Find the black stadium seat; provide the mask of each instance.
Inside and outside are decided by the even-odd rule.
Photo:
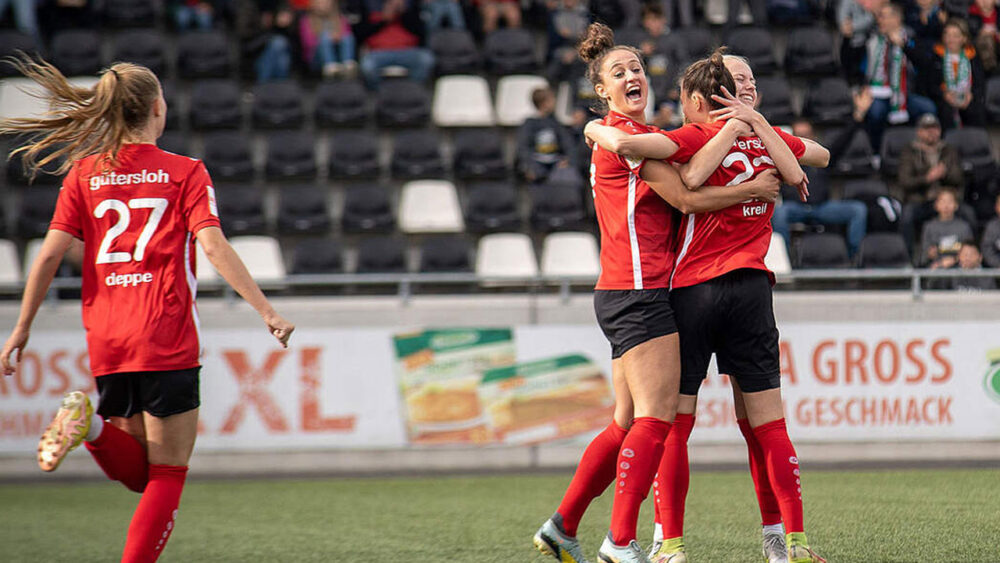
[[[172,153],[186,156],[190,154],[190,146],[189,148],[190,135],[184,133],[180,131],[172,130],[174,131],[165,131],[157,141],[157,146],[161,149]]]
[[[160,79],[163,96],[168,108],[164,127],[168,130],[176,129],[180,127],[183,120],[182,118],[185,114],[184,109],[178,102],[177,93],[177,89],[173,80],[167,79]]]
[[[227,77],[233,73],[234,66],[227,39],[224,33],[217,31],[193,31],[182,34],[177,40],[178,66],[180,76],[187,79]]]
[[[373,133],[366,131],[346,131],[339,132],[332,136],[330,141],[329,172],[331,177],[340,179],[357,178],[368,178],[378,175],[379,169],[377,141]]]
[[[904,237],[898,233],[869,233],[862,241],[859,248],[857,259],[859,268],[909,268],[912,264]]]
[[[869,137],[863,129],[857,129],[844,151],[836,161],[831,163],[831,174],[839,176],[866,176],[874,173],[874,155]]]
[[[640,49],[643,42],[647,39],[648,34],[644,29],[636,27],[627,27],[614,30],[614,39],[616,44],[625,45]]]
[[[221,224],[223,229],[227,235],[232,236],[253,235],[266,234],[267,228],[264,211],[263,195],[261,191],[255,187],[239,184],[216,185],[215,190]]]
[[[315,140],[312,134],[306,131],[283,131],[274,133],[268,137],[268,142],[266,166],[266,175],[269,180],[283,180],[306,179],[314,178],[317,172],[315,148]]]
[[[18,237],[25,239],[42,237],[46,234],[54,211],[60,188],[56,186],[48,186],[38,185],[21,191],[21,204],[16,216],[16,230]]]
[[[376,103],[378,125],[384,127],[421,127],[426,125],[429,121],[431,109],[431,100],[428,91],[420,82],[398,79],[384,81],[379,90]]]
[[[768,29],[757,27],[734,28],[726,37],[725,42],[732,50],[732,54],[745,57],[750,61],[750,65],[756,76],[766,75],[774,73],[778,68],[773,49],[774,41]]]
[[[582,198],[584,180],[571,168],[555,169],[542,185],[531,186],[532,204],[531,219],[532,229],[543,232],[575,230],[581,228],[585,224],[587,216]]]
[[[471,232],[519,231],[523,224],[516,189],[512,185],[504,183],[485,183],[471,186],[468,193],[465,215],[466,229]]]
[[[428,238],[421,244],[420,263],[419,271],[427,273],[463,273],[472,271],[470,256],[471,248],[469,241],[463,235],[453,235]]]
[[[993,173],[996,163],[993,156],[992,145],[989,134],[985,129],[973,127],[966,127],[959,129],[952,129],[946,133],[945,140],[958,150],[963,169],[968,174],[972,174],[976,176]]]
[[[310,184],[281,187],[279,199],[279,206],[277,226],[279,233],[286,234],[311,234],[328,232],[331,226],[331,220],[328,210],[326,192],[322,187]]]
[[[84,29],[73,29],[58,32],[53,36],[50,51],[50,60],[64,75],[71,76],[94,75],[102,68],[101,46],[101,40],[98,32]]]
[[[679,65],[693,61],[709,55],[715,47],[715,43],[709,30],[704,28],[696,27],[683,27],[672,30],[667,36],[664,42],[665,49],[672,62]]]
[[[505,28],[494,31],[486,37],[484,47],[488,70],[497,75],[532,73],[538,70],[540,64],[536,53],[534,39],[529,31],[521,28]]]
[[[843,189],[843,199],[853,199],[865,201],[873,200],[880,196],[889,196],[889,191],[887,185],[882,181],[875,179],[864,179],[860,180],[852,180],[845,183]]]
[[[256,86],[253,91],[252,123],[255,128],[272,128],[287,129],[301,127],[304,121],[303,92],[297,82],[290,81],[264,83]]]
[[[345,233],[389,232],[395,228],[396,221],[391,206],[387,190],[379,185],[369,184],[348,187],[344,195],[344,205],[342,217],[342,228]]]
[[[189,118],[192,128],[196,130],[237,129],[241,127],[243,121],[242,100],[242,91],[237,81],[229,79],[206,79],[195,82],[191,89]]]
[[[368,102],[368,94],[362,83],[358,81],[325,81],[320,83],[316,90],[315,97],[315,122],[318,127],[357,127],[366,125],[371,120],[373,112]]]
[[[803,235],[799,243],[795,264],[796,269],[839,269],[851,267],[845,240],[839,233],[809,233]]]
[[[19,31],[10,29],[0,29],[0,78],[16,76],[20,75],[13,65],[6,62],[9,57],[16,56],[18,51],[22,51],[30,55],[36,55],[38,50],[38,46],[33,38],[29,35]]]
[[[291,274],[328,274],[339,273],[343,271],[343,259],[340,244],[334,239],[326,237],[311,237],[298,242],[292,252],[293,256]]]
[[[435,132],[428,130],[403,131],[395,136],[391,170],[394,178],[401,179],[438,178],[445,174],[444,164],[440,149],[440,141],[438,136]]]
[[[436,71],[439,75],[460,74],[474,74],[480,70],[482,63],[481,58],[472,35],[468,31],[459,29],[440,29],[429,37],[429,46],[435,56],[435,65]]]
[[[455,149],[454,158],[454,167],[456,176],[461,179],[468,180],[502,179],[508,177],[508,170],[503,152],[501,135],[496,131],[489,129],[460,130],[455,133],[454,142]]]
[[[834,55],[834,43],[832,35],[823,26],[795,28],[789,33],[785,57],[785,66],[786,72],[792,75],[825,76],[834,75],[839,71]]]
[[[8,152],[7,175],[8,182],[19,185],[38,184],[56,184],[61,183],[61,176],[51,173],[47,173],[44,171],[55,172],[65,160],[60,158],[53,162],[46,165],[38,171],[32,181],[24,167],[23,160],[23,153],[18,153],[12,156]],[[55,147],[41,151],[34,161],[39,162],[46,156],[56,151]],[[13,150],[17,147],[13,146],[9,150]]]
[[[374,236],[362,239],[358,245],[358,254],[357,273],[403,273],[407,271],[405,242],[393,236]]]
[[[204,138],[204,161],[212,178],[244,181],[253,179],[254,168],[247,136],[241,133],[225,131],[206,134]]]
[[[771,124],[778,125],[790,123],[796,117],[791,102],[789,85],[785,79],[778,77],[769,77],[765,76],[757,79],[756,85],[760,101],[759,110]]]
[[[851,90],[847,81],[839,77],[827,77],[811,84],[807,92],[806,99],[803,109],[803,115],[817,125],[841,125],[852,116],[854,107]]]
[[[104,19],[110,27],[151,27],[156,24],[157,8],[158,3],[151,0],[104,0],[103,5]]]
[[[155,29],[135,29],[122,32],[115,37],[113,51],[112,60],[137,63],[147,67],[162,78],[168,68],[166,42],[162,33]]]
[[[888,180],[895,180],[897,176],[900,158],[903,148],[913,141],[915,137],[915,129],[912,127],[893,127],[886,129],[883,138],[880,152],[881,158],[881,166],[880,170],[883,177]]]
[[[993,76],[987,81],[985,93],[985,104],[989,116],[989,120],[995,125],[1000,123],[1000,76]]]

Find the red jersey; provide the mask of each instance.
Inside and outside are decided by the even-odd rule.
[[[644,159],[629,159],[601,148],[595,144],[592,154],[591,177],[596,212],[601,234],[601,249],[600,254],[601,272],[596,288],[600,290],[632,290],[662,288],[668,287],[674,261],[674,224],[672,208],[639,176]],[[635,122],[617,112],[609,112],[602,123],[632,134],[659,132],[658,128]]]
[[[774,205],[756,200],[748,200],[721,210],[687,215],[682,218],[680,228],[680,242],[671,287],[684,287],[701,283],[737,269],[750,268],[767,271],[773,280],[773,275],[764,264],[772,233],[771,220]],[[764,170],[775,166],[759,136],[737,138],[726,157],[704,184],[715,186],[732,186],[751,179]],[[689,124],[679,129],[664,133],[680,147],[669,160],[685,163],[723,127],[724,121],[701,124]],[[805,144],[799,139],[774,128],[798,159],[805,153]]]
[[[68,233],[84,241],[82,308],[92,374],[98,376],[114,373],[189,369],[199,365],[200,348],[195,300],[196,291],[194,234],[204,227],[220,225],[212,185],[205,166],[198,160],[166,152],[150,144],[123,145],[115,170],[95,169],[96,154],[77,161],[65,177],[50,227]]]

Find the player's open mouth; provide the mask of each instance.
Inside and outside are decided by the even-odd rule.
[[[641,89],[639,86],[635,86],[626,90],[626,98],[630,101],[639,101],[641,98]]]
[[[742,94],[738,96],[740,100],[745,103],[752,106],[755,102],[755,96],[750,94]]]

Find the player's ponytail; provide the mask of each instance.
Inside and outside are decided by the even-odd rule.
[[[704,97],[711,109],[717,109],[723,106],[712,99],[712,95],[722,95],[722,87],[726,88],[729,92],[735,94],[736,90],[735,82],[731,74],[725,66],[724,59],[727,49],[723,46],[715,50],[709,57],[692,63],[686,70],[681,81],[681,88],[686,92],[688,96],[697,93]]]
[[[116,166],[118,153],[129,133],[139,130],[146,124],[152,106],[159,97],[160,85],[155,75],[146,67],[130,63],[115,63],[103,71],[97,83],[90,89],[72,85],[58,69],[43,60],[34,60],[22,54],[19,58],[7,59],[20,72],[43,88],[36,96],[47,102],[48,110],[39,116],[0,119],[0,134],[31,134],[30,142],[11,152],[21,154],[25,168],[33,179],[40,168],[64,158],[55,173],[64,174],[72,165],[73,161],[95,153],[106,155],[102,162],[108,166]]]

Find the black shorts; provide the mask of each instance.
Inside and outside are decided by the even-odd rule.
[[[611,344],[613,359],[620,357],[631,348],[657,337],[676,333],[678,329],[674,317],[667,288],[637,290],[594,290],[594,303],[597,319],[600,327]]]
[[[161,418],[189,411],[200,406],[199,385],[200,366],[183,370],[117,373],[97,377],[96,382],[99,395],[99,405],[96,411],[103,417],[130,417],[144,411]]]
[[[744,393],[780,388],[779,334],[774,319],[770,279],[765,271],[753,269],[739,269],[700,284],[672,290],[671,299],[680,333],[681,367],[681,394],[696,395],[703,379],[706,377],[711,355],[715,353],[720,373],[730,376]]]

